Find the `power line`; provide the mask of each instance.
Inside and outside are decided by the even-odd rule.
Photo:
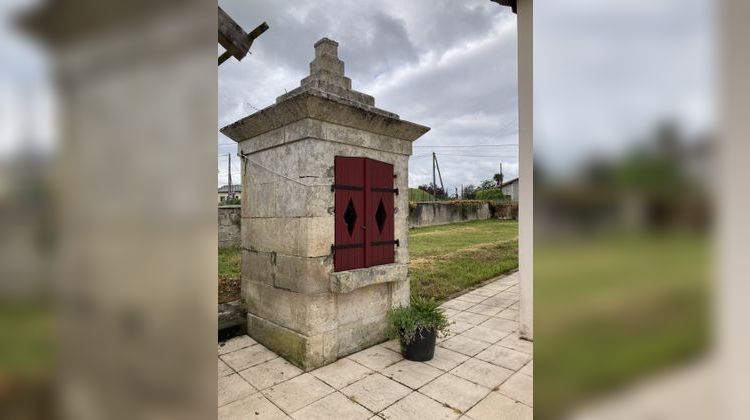
[[[481,158],[503,158],[514,159],[519,157],[516,155],[473,155],[451,154],[439,154],[439,156],[456,157],[460,157]]]
[[[518,144],[477,144],[473,145],[434,145],[436,146],[416,145],[412,147],[416,148],[456,148],[479,147],[518,147]]]

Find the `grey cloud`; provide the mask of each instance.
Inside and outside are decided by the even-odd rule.
[[[231,60],[220,67],[219,106],[220,123],[228,123],[273,103],[275,97],[296,87],[308,71],[308,64],[313,58],[313,43],[324,35],[340,42],[339,52],[355,89],[375,95],[378,106],[401,115],[405,119],[431,126],[432,130],[416,144],[431,145],[501,143],[516,144],[515,126],[511,124],[516,116],[516,43],[514,26],[498,32],[499,25],[514,24],[509,10],[485,0],[356,1],[319,0],[313,3],[261,0],[250,2],[233,0],[219,2],[246,29],[264,20],[272,27],[253,45],[253,53],[240,63]],[[449,188],[471,183],[476,184],[496,172],[501,160],[508,171],[513,171],[517,154],[513,146],[491,149],[437,149],[444,180]],[[415,185],[432,181],[430,158],[413,158],[410,164],[410,184]],[[219,134],[219,153],[225,153],[233,148],[233,143]],[[503,158],[476,158],[450,155],[481,154]],[[415,148],[415,155],[429,153],[429,148]],[[224,157],[220,169],[227,165]]]

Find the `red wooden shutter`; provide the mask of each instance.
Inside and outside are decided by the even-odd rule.
[[[394,262],[394,189],[393,182],[394,176],[393,165],[367,158],[366,163],[365,193],[367,218],[365,222],[366,230],[365,263],[366,267]]]
[[[366,220],[365,199],[365,158],[336,156],[334,169],[335,173],[335,231],[334,254],[334,271],[340,271],[365,267],[365,224]]]

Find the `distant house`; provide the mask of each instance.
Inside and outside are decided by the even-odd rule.
[[[220,204],[226,202],[229,195],[229,185],[223,185],[218,190],[218,203]],[[242,190],[242,185],[232,185],[232,195],[237,198],[241,200]]]
[[[505,182],[501,185],[501,189],[503,194],[510,197],[512,202],[517,203],[519,195],[519,178],[516,178],[509,181]]]

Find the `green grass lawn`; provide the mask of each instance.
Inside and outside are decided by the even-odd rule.
[[[47,302],[28,302],[4,301],[0,304],[0,377],[18,375],[25,377],[45,377],[52,374],[55,361],[54,354],[55,313],[51,304]]]
[[[420,202],[433,201],[432,195],[425,191],[415,188],[409,188],[409,201]]]
[[[241,248],[226,248],[224,249],[219,249],[218,254],[218,277],[227,279],[232,278],[240,278],[241,270]]]
[[[535,243],[535,416],[542,419],[559,418],[575,406],[606,392],[705,352],[709,342],[709,242],[704,236],[682,233],[658,235],[615,235],[549,244]]]
[[[413,294],[443,300],[467,288],[478,284],[483,281],[517,268],[517,221],[484,220],[440,226],[412,229],[409,233],[411,286]],[[239,297],[238,289],[241,269],[241,252],[239,248],[219,249],[219,302],[225,302]]]
[[[502,221],[492,219],[440,226],[411,229],[409,238],[410,268],[412,295],[444,300],[451,296],[491,278],[518,268],[517,221]]]

